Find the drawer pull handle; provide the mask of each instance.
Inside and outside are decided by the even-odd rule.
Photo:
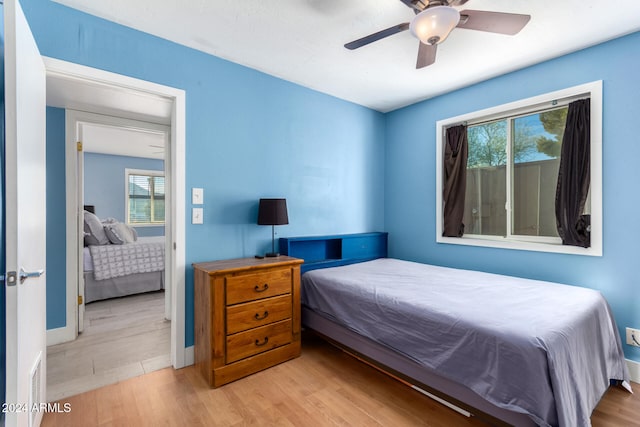
[[[263,346],[267,344],[268,342],[268,337],[265,337],[263,341],[261,343],[260,341],[256,339],[255,341],[255,345],[258,346]]]
[[[269,313],[267,312],[269,311],[265,311],[263,315],[262,316],[258,313],[256,313],[254,317],[256,321],[257,320],[263,320],[267,318]]]
[[[266,291],[269,287],[269,286],[266,282],[262,287],[261,289],[259,285],[255,285],[254,290],[256,292],[262,292]]]

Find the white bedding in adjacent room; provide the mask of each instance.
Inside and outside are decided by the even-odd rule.
[[[164,254],[165,236],[154,236],[152,237],[139,237],[137,241],[121,245],[105,245],[85,247],[83,251],[83,268],[85,272],[93,272],[96,280],[101,280],[133,274],[160,271],[164,269]]]

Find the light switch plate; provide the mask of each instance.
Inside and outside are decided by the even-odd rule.
[[[203,204],[204,199],[203,196],[203,188],[192,188],[192,204],[197,205]]]
[[[192,208],[192,224],[203,224],[203,208]]]

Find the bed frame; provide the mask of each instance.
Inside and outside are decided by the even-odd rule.
[[[85,303],[90,303],[96,301],[130,295],[161,290],[164,289],[164,270],[159,272],[141,273],[115,278],[96,281],[92,272],[84,272],[85,296]]]
[[[524,414],[518,413],[500,408],[487,401],[465,386],[440,376],[435,372],[388,348],[374,342],[319,315],[303,305],[302,310],[302,319],[303,327],[312,330],[330,343],[388,374],[401,380],[424,394],[464,415],[466,412],[492,425],[507,426],[511,425],[524,426],[536,426],[531,418]]]
[[[443,377],[436,372],[418,364],[405,356],[356,333],[330,320],[303,306],[302,311],[302,326],[319,335],[330,343],[365,362],[400,380],[437,401],[465,415],[473,415],[492,425],[536,426],[533,420],[525,414],[519,413],[501,408],[484,399],[467,387]],[[386,257],[387,233],[363,233],[359,234],[305,237],[280,239],[280,252],[284,251],[290,256],[306,259],[301,268],[303,272],[314,269],[330,267]]]
[[[165,288],[164,283],[164,270],[158,271],[130,274],[123,276],[104,279],[96,281],[91,264],[87,265],[87,261],[91,256],[89,248],[85,247],[83,254],[83,261],[84,301],[86,303],[107,299],[161,290]]]

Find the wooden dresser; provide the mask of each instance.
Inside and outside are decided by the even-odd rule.
[[[288,360],[299,356],[301,348],[300,289],[300,266],[303,260],[286,256],[259,259],[251,258],[217,261],[194,264],[195,352],[195,364],[212,387],[217,387]]]

